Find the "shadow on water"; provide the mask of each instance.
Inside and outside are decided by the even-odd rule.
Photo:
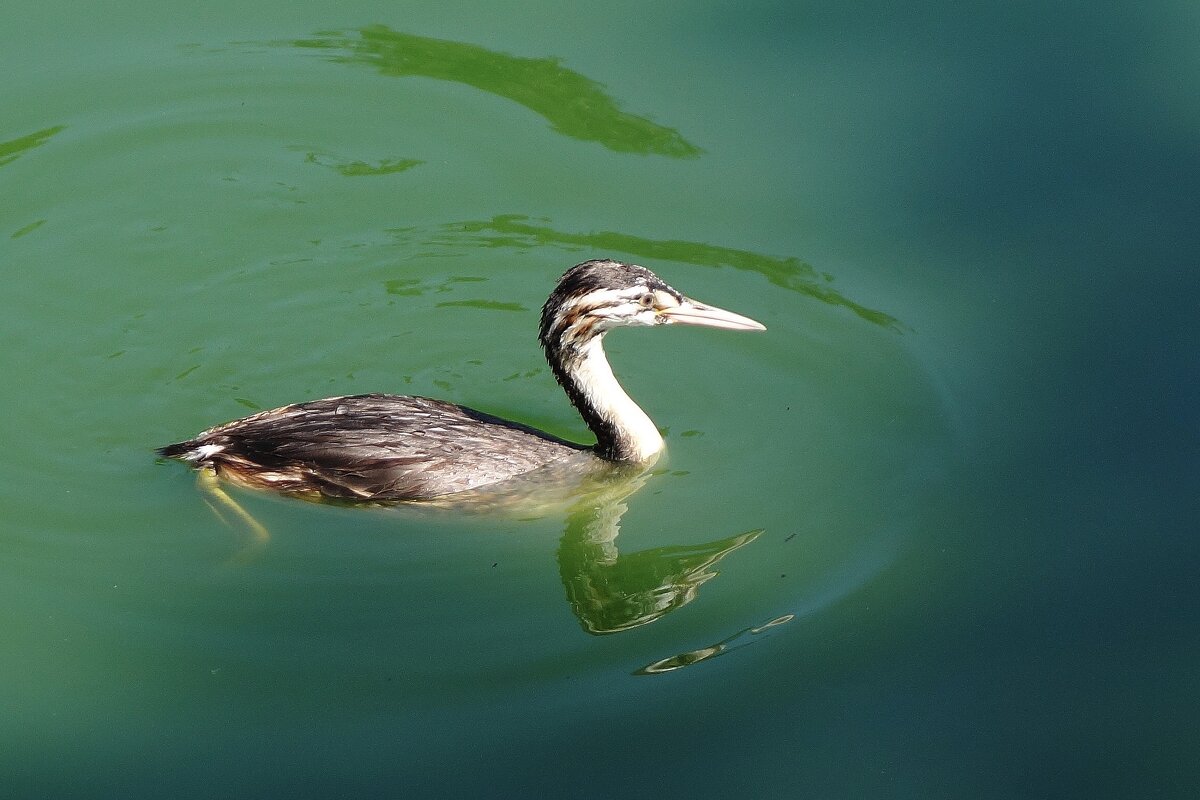
[[[21,155],[44,144],[52,137],[66,128],[62,124],[38,131],[28,135],[0,143],[0,166],[6,165],[17,159]]]
[[[813,298],[830,305],[844,307],[866,321],[896,331],[903,329],[898,320],[887,313],[866,307],[846,297],[830,286],[831,276],[820,273],[812,266],[794,257],[778,257],[703,243],[680,240],[657,240],[611,231],[580,233],[558,231],[545,224],[537,224],[525,215],[496,215],[490,220],[449,223],[433,228],[392,228],[387,232],[399,241],[446,247],[461,246],[487,248],[531,249],[541,246],[556,246],[568,249],[608,254],[624,253],[639,258],[686,263],[700,266],[725,267],[762,274],[772,284]]]
[[[599,83],[561,65],[558,59],[518,57],[466,43],[431,38],[395,31],[381,24],[348,31],[330,31],[280,44],[321,51],[331,62],[373,67],[384,75],[395,77],[422,77],[459,83],[511,100],[544,117],[556,132],[579,140],[594,141],[614,151],[684,158],[697,157],[703,150],[683,138],[677,131],[621,110]]]

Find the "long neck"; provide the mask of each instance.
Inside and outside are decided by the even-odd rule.
[[[603,350],[602,333],[590,337],[580,345],[546,344],[546,356],[557,379],[597,439],[595,451],[600,457],[613,461],[638,462],[647,460],[663,449],[663,440],[653,422],[625,392],[615,377]]]

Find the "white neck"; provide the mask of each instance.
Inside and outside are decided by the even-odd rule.
[[[623,447],[635,460],[644,461],[663,450],[664,442],[653,422],[645,413],[626,393],[616,379],[602,348],[602,333],[587,341],[579,351],[579,358],[566,368],[567,375],[578,389],[584,402],[613,429]]]

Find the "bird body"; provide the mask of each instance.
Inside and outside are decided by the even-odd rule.
[[[234,481],[291,494],[315,494],[334,499],[383,501],[422,500],[467,491],[533,471],[550,462],[585,453],[588,449],[456,404],[424,397],[368,394],[321,399],[270,410],[204,431],[193,440],[163,448],[161,454],[212,466]]]
[[[566,272],[543,307],[539,337],[556,378],[598,439],[592,448],[571,443],[535,429],[456,404],[423,397],[371,394],[336,397],[284,406],[211,428],[191,439],[159,449],[160,455],[176,458],[242,484],[291,494],[355,501],[382,502],[428,500],[469,493],[526,476],[553,465],[584,469],[597,463],[638,464],[652,460],[663,448],[663,439],[650,419],[622,389],[603,354],[602,336],[614,327],[681,323],[740,330],[764,329],[752,320],[689,300],[643,267],[599,259],[577,265]]]

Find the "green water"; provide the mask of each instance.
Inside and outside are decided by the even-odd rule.
[[[175,8],[135,1],[102,9],[18,1],[0,30],[0,264],[0,400],[0,797],[544,796],[559,797],[1195,797],[1199,660],[1200,296],[1197,279],[1200,160],[1200,18],[1189,4],[919,6],[534,3],[463,10],[365,2]],[[379,390],[442,397],[583,441],[588,435],[540,358],[536,315],[556,277],[574,262],[604,255],[647,265],[686,294],[762,320],[766,334],[681,329],[615,332],[606,342],[618,376],[664,431],[670,454],[644,483],[576,508],[508,515],[323,506],[239,491],[234,495],[272,534],[266,543],[212,512],[185,467],[156,460],[153,448],[255,410],[322,396]]]

